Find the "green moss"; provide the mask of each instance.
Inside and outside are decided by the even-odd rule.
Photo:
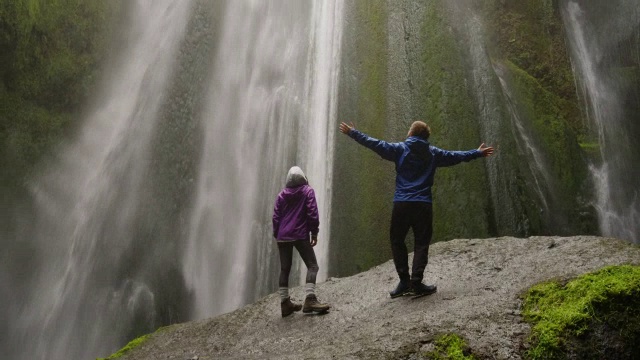
[[[600,144],[596,142],[580,142],[579,145],[583,152],[584,151],[589,157],[593,158],[597,158],[597,157],[600,153]]]
[[[640,266],[623,265],[606,267],[598,271],[581,276],[565,285],[555,282],[547,282],[533,286],[525,295],[523,306],[523,317],[532,324],[532,332],[529,339],[532,346],[525,354],[528,359],[559,359],[564,358],[569,340],[575,337],[584,336],[596,322],[606,321],[610,312],[602,310],[614,308],[612,304],[622,304],[626,308],[637,309],[640,293]],[[635,329],[631,331],[637,333],[640,329]],[[637,317],[633,321],[640,321]]]
[[[434,350],[426,353],[424,355],[427,359],[434,360],[472,360],[477,359],[470,351],[464,340],[459,335],[451,333],[452,334],[445,334],[436,339]]]
[[[7,170],[0,178],[1,185],[12,188],[22,183],[34,166],[46,152],[60,140],[69,123],[80,116],[81,106],[85,103],[99,73],[100,63],[109,50],[110,38],[116,25],[114,21],[123,1],[50,0],[16,0],[0,2],[0,111],[0,162],[0,167]]]
[[[571,166],[566,165],[580,162],[580,154],[576,153],[577,143],[575,135],[571,134],[562,115],[561,108],[562,99],[557,98],[554,94],[545,90],[534,77],[518,67],[514,63],[507,61],[506,63],[514,79],[514,83],[518,96],[519,105],[529,117],[537,134],[540,135],[540,143],[545,150],[547,154],[557,157],[552,159],[552,165],[559,178],[571,187],[570,182],[574,181],[575,177]]]
[[[77,109],[83,102],[96,74],[96,65],[108,50],[107,46],[113,27],[113,18],[120,6],[120,1],[98,2],[89,2],[77,0],[53,1],[19,0],[0,3],[0,45],[2,65],[0,69],[0,79],[8,89],[27,100],[48,108],[68,111]]]
[[[536,79],[544,89],[565,100],[560,109],[563,113],[563,118],[576,134],[584,134],[587,130],[584,126],[575,87],[575,81],[565,41],[563,25],[556,1],[524,0],[490,0],[481,3],[486,17],[490,19],[491,37],[489,41],[493,58],[508,60]]]
[[[139,346],[148,340],[152,334],[148,334],[143,336],[142,336],[135,339],[131,341],[124,347],[115,353],[106,358],[99,358],[96,360],[110,360],[117,359],[123,356],[129,352],[133,349]]]
[[[591,229],[582,228],[578,223],[580,218],[579,213],[584,212],[584,204],[578,204],[577,200],[586,187],[585,182],[588,172],[584,157],[584,153],[578,143],[578,138],[569,125],[563,109],[567,101],[556,94],[547,90],[537,79],[510,61],[504,62],[510,73],[510,84],[513,88],[516,95],[514,102],[521,116],[522,124],[530,133],[535,143],[539,145],[538,155],[542,158],[545,164],[545,171],[549,171],[552,180],[545,185],[551,189],[553,205],[552,211],[562,214],[568,214],[565,225],[553,232],[591,233]]]
[[[139,337],[132,340],[126,345],[115,353],[106,358],[98,358],[95,360],[110,360],[117,359],[125,355],[134,349],[138,347],[150,339],[153,335],[158,333],[163,332],[170,330],[175,330],[177,326],[180,326],[180,324],[170,325],[161,327],[157,329],[154,333],[147,334]]]

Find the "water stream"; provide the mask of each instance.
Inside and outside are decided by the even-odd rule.
[[[131,26],[127,45],[103,89],[103,96],[84,123],[76,138],[60,149],[45,171],[31,186],[37,212],[33,224],[34,263],[38,264],[28,295],[12,322],[15,351],[9,357],[18,359],[86,359],[107,353],[119,345],[135,326],[155,326],[155,316],[153,310],[154,294],[136,271],[127,271],[132,267],[122,260],[136,243],[135,221],[141,209],[154,128],[163,99],[163,94],[174,68],[174,59],[190,13],[191,1],[133,1],[128,8]]]
[[[342,21],[342,1],[230,1],[208,8],[204,2],[140,1],[128,3],[125,45],[102,87],[102,95],[76,135],[59,150],[31,186],[34,202],[33,229],[20,235],[25,248],[36,251],[30,263],[37,266],[25,285],[26,295],[15,295],[10,307],[20,310],[8,319],[11,333],[9,359],[86,359],[108,355],[133,337],[151,331],[171,320],[172,312],[188,312],[193,320],[233,310],[275,290],[279,267],[272,235],[271,217],[275,197],[283,185],[290,166],[301,165],[316,192],[321,221],[319,244],[316,249],[320,267],[319,282],[326,278],[330,231],[331,184]],[[174,171],[185,164],[171,164],[175,151],[193,152],[189,148],[166,150],[166,142],[189,137],[185,113],[201,123],[203,145],[191,191],[169,189],[165,177],[184,182]],[[189,221],[167,219],[171,226],[185,229],[166,228],[167,206],[177,209],[176,196],[193,194],[191,210]],[[188,72],[203,66],[188,67],[192,61],[211,63],[208,81],[203,70],[196,79]],[[212,31],[213,58],[203,59],[208,45],[192,43],[196,40],[208,41],[201,31]],[[298,285],[306,272],[298,265],[298,276],[294,275],[290,284]],[[184,84],[185,79],[207,82],[206,86]],[[186,135],[167,135],[167,129]]]
[[[637,111],[640,107],[640,86],[637,80],[640,63],[638,56],[640,45],[640,4],[636,1],[619,0],[607,5],[597,3],[574,1],[562,1],[562,13],[579,91],[586,108],[589,125],[592,129],[594,141],[599,149],[599,157],[589,166],[596,186],[595,206],[598,213],[600,230],[604,234],[640,243],[640,168],[637,164],[640,148],[637,141],[640,132]]]
[[[517,173],[500,155],[500,151],[513,151],[510,128],[512,124],[509,120],[509,115],[505,110],[505,101],[498,77],[487,48],[488,41],[484,21],[474,8],[472,2],[465,0],[454,0],[446,3],[452,13],[452,19],[456,19],[454,23],[458,33],[463,39],[463,46],[467,48],[466,61],[469,68],[469,85],[476,102],[481,141],[486,142],[488,146],[494,146],[497,150],[497,156],[484,164],[486,169],[496,226],[502,234],[527,234],[529,229],[518,216],[521,206],[518,202],[512,179]]]
[[[214,62],[207,103],[202,118],[204,125],[204,148],[199,170],[196,201],[192,215],[188,243],[184,258],[184,274],[195,295],[194,318],[200,318],[233,310],[276,288],[278,270],[277,251],[272,238],[271,216],[276,195],[283,186],[287,170],[294,165],[302,167],[316,192],[321,220],[319,244],[316,248],[320,269],[318,281],[325,279],[327,268],[331,175],[341,29],[341,4],[338,0],[308,3],[288,1],[255,2],[234,1],[227,4],[219,45],[220,50]],[[292,285],[297,284],[298,279],[292,279]]]

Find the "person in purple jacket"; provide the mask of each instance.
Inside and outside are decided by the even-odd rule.
[[[416,121],[411,126],[404,142],[390,143],[370,137],[354,128],[353,124],[340,123],[339,130],[360,144],[374,151],[384,159],[395,162],[396,176],[396,186],[391,217],[390,237],[393,259],[400,281],[396,288],[389,293],[392,298],[407,295],[423,296],[432,294],[437,291],[436,285],[426,285],[422,283],[424,271],[428,262],[428,251],[432,236],[432,195],[431,188],[434,182],[435,171],[439,167],[450,166],[475,159],[492,155],[495,149],[486,146],[483,142],[477,150],[463,151],[446,151],[431,145],[428,141],[431,131],[430,127],[422,121]],[[409,274],[408,256],[405,239],[411,227],[415,237],[413,263]]]
[[[281,268],[279,280],[279,291],[281,302],[281,309],[282,317],[290,316],[293,312],[301,310],[305,313],[317,312],[323,313],[329,310],[330,305],[320,303],[315,294],[316,277],[319,269],[313,247],[317,244],[317,237],[319,230],[319,215],[314,190],[308,185],[308,181],[302,170],[298,166],[293,166],[288,173],[286,181],[286,186],[278,195],[275,203],[273,217],[273,235],[277,242],[279,253]],[[304,305],[294,304],[289,297],[288,281],[292,263],[293,247],[298,251],[307,268],[307,272],[305,289],[306,295]]]

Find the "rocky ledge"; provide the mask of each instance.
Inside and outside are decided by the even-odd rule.
[[[434,346],[434,340],[441,334],[455,333],[463,338],[475,356],[490,359],[522,359],[531,327],[520,316],[522,294],[534,284],[553,279],[564,281],[608,265],[640,264],[640,247],[615,239],[587,236],[570,237],[533,237],[524,239],[508,237],[481,239],[460,239],[435,244],[431,247],[425,282],[438,284],[438,293],[417,299],[406,297],[391,300],[387,292],[396,285],[396,275],[391,261],[354,276],[343,278],[331,278],[317,286],[319,300],[333,304],[333,310],[325,315],[306,315],[299,313],[281,319],[278,294],[274,293],[240,309],[211,319],[174,325],[160,329],[118,359],[363,359],[419,359]],[[292,297],[300,302],[303,296],[303,289],[293,288]]]

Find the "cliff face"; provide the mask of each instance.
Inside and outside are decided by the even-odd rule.
[[[407,1],[353,1],[347,7],[338,116],[371,136],[393,142],[403,141],[411,122],[421,119],[432,126],[431,145],[450,150],[469,150],[484,142],[499,149],[493,158],[438,170],[434,187],[434,241],[468,237],[597,234],[595,213],[590,201],[593,192],[589,181],[586,124],[578,99],[558,1]],[[395,176],[392,164],[341,136],[336,138],[332,219],[332,272],[340,277],[364,270],[389,258],[387,232]],[[365,248],[381,248],[385,250],[359,256]]]
[[[362,273],[347,278],[332,278],[318,286],[317,293],[320,299],[333,305],[332,311],[324,316],[296,314],[284,319],[280,317],[278,294],[271,294],[244,308],[212,319],[175,325],[158,330],[139,345],[123,355],[121,359],[324,359],[334,358],[347,359],[412,359],[427,358],[427,352],[433,350],[435,340],[442,334],[455,333],[465,340],[471,352],[479,358],[502,359],[521,359],[528,346],[528,339],[531,328],[521,317],[521,297],[532,285],[553,279],[563,281],[608,265],[627,264],[640,265],[640,247],[610,238],[579,236],[575,237],[554,237],[461,239],[433,244],[425,281],[438,284],[438,292],[434,295],[417,299],[404,298],[390,299],[387,292],[396,285],[396,277],[392,262],[388,262]],[[291,297],[302,300],[303,288],[295,288]]]

